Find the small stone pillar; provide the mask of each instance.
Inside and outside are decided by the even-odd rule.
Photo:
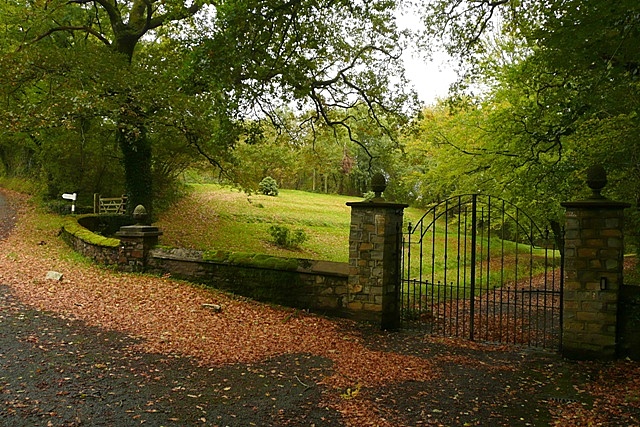
[[[606,175],[603,167],[599,165],[590,168],[587,172],[587,183],[593,194],[589,199],[578,201],[562,203],[566,210],[565,246],[565,276],[563,306],[562,352],[564,356],[573,359],[613,359],[616,355],[617,316],[619,292],[622,285],[624,248],[623,243],[623,211],[629,204],[608,200],[600,194],[607,182]]]
[[[118,265],[121,270],[133,272],[144,272],[146,268],[148,255],[149,251],[158,244],[158,237],[163,234],[157,227],[145,224],[148,216],[146,210],[141,204],[134,209],[133,216],[137,223],[134,225],[121,227],[116,234],[119,238],[121,242]]]
[[[393,330],[400,327],[399,293],[400,289],[400,244],[402,236],[403,210],[409,205],[386,202],[381,196],[387,185],[383,174],[377,174],[372,177],[372,189],[376,196],[370,201],[346,203],[352,208],[349,244],[349,274],[346,307],[357,319],[372,321],[380,324],[382,329]]]

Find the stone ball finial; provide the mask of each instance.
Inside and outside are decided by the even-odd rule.
[[[387,184],[385,176],[381,173],[378,172],[373,175],[371,181],[371,189],[374,193],[376,199],[381,198],[384,191],[385,191]]]
[[[148,213],[146,209],[143,205],[137,205],[134,210],[132,215],[134,220],[135,220],[137,225],[145,225],[148,217]]]
[[[589,187],[592,191],[592,194],[591,198],[596,199],[605,199],[601,194],[602,189],[606,186],[607,182],[607,177],[606,172],[604,168],[601,164],[597,164],[588,168],[586,172],[587,177],[586,182]]]

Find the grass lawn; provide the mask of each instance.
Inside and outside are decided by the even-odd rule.
[[[204,250],[226,250],[269,254],[282,256],[348,262],[348,244],[351,209],[345,204],[350,201],[360,201],[357,197],[330,195],[291,190],[280,190],[279,196],[249,195],[231,188],[208,184],[192,185],[193,190],[190,195],[161,215],[157,223],[164,233],[159,242],[163,245]],[[309,239],[298,249],[290,250],[279,247],[272,243],[268,228],[272,225],[284,225],[292,230],[303,229]]]
[[[322,194],[291,190],[281,190],[279,196],[249,195],[234,189],[211,184],[198,184],[192,186],[191,194],[162,214],[156,224],[165,232],[160,241],[161,245],[202,250],[225,250],[291,257],[348,262],[349,231],[351,210],[345,203],[362,200],[356,197]],[[492,274],[502,275],[513,270],[515,252],[519,253],[519,264],[521,273],[530,269],[531,255],[536,258],[535,265],[544,257],[544,250],[536,249],[529,253],[530,247],[520,244],[517,248],[515,243],[493,238],[491,251],[505,255],[505,265],[494,266]],[[435,270],[443,272],[451,269],[450,277],[455,277],[457,265],[457,236],[445,237],[440,228],[435,236],[436,263]],[[284,225],[292,230],[303,229],[309,239],[297,249],[286,249],[273,244],[268,230],[271,225]],[[425,209],[409,208],[405,210],[405,224],[414,223],[423,215]],[[412,251],[412,278],[417,274],[419,251]],[[447,240],[449,257],[446,268],[442,257]],[[425,272],[431,270],[430,257],[425,257],[423,267]],[[485,239],[479,238],[478,245],[487,248]]]

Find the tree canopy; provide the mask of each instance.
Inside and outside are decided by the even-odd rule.
[[[451,129],[430,141],[445,150],[446,167],[458,170],[458,176],[468,176],[473,178],[449,181],[457,186],[467,183],[475,188],[502,194],[513,200],[536,207],[541,214],[556,220],[562,215],[558,202],[578,198],[585,189],[583,178],[585,170],[594,163],[603,163],[609,174],[608,196],[636,203],[640,196],[640,161],[637,148],[640,77],[640,28],[637,24],[640,13],[640,6],[636,1],[574,0],[519,1],[514,0],[478,1],[431,1],[425,9],[426,30],[431,39],[439,36],[450,53],[457,56],[465,65],[452,106],[458,118],[450,118],[446,125]]]
[[[366,145],[351,132],[353,119],[350,110],[364,104],[371,118],[381,126],[396,127],[415,100],[406,90],[400,56],[404,41],[393,20],[394,2],[386,0],[242,0],[210,1],[142,0],[115,2],[110,0],[34,1],[14,0],[3,6],[2,81],[3,144],[5,169],[22,156],[30,156],[43,162],[46,155],[67,157],[77,176],[81,150],[99,146],[121,162],[126,190],[133,205],[152,205],[154,176],[164,170],[170,174],[195,153],[205,156],[213,165],[221,166],[228,158],[229,150],[239,139],[251,140],[261,128],[254,123],[266,118],[279,127],[287,122],[277,114],[284,105],[312,111],[304,124],[314,126],[320,121],[342,128],[356,144]],[[47,163],[44,173],[68,183],[59,167]]]

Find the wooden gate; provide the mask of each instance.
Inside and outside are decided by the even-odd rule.
[[[561,344],[563,266],[560,248],[562,240],[546,229],[540,229],[529,216],[513,205],[501,199],[474,194],[453,197],[431,208],[414,224],[409,224],[401,242],[402,266],[401,288],[399,292],[402,322],[405,327],[421,327],[433,334],[493,342],[521,344],[538,347],[559,349]]]

